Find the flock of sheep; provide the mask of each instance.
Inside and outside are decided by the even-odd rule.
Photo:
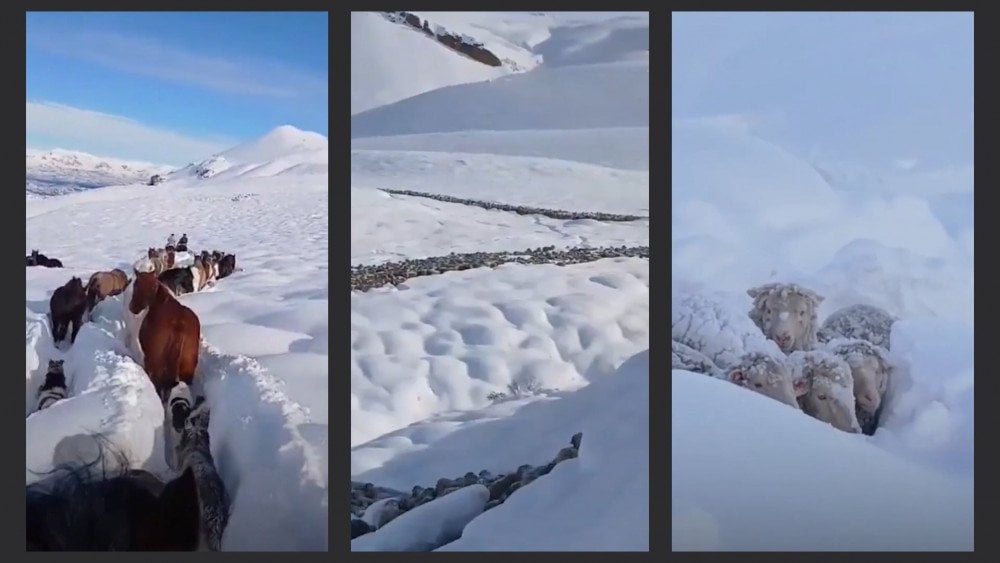
[[[772,283],[747,290],[754,303],[747,316],[735,315],[728,309],[704,296],[690,295],[675,303],[672,324],[672,368],[698,372],[724,379],[787,404],[844,431],[870,435],[874,433],[893,368],[888,357],[891,329],[895,319],[884,310],[868,305],[852,305],[836,311],[818,327],[817,308],[824,298],[813,291],[795,284]]]

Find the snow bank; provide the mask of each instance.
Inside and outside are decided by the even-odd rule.
[[[550,473],[520,489],[503,503],[472,521],[464,530],[461,538],[443,547],[439,551],[478,551],[499,549],[533,551],[647,551],[649,543],[649,390],[648,349],[627,359],[615,373],[546,406],[556,407],[560,402],[571,403],[583,434],[579,457],[557,464]]]
[[[476,484],[458,490],[413,509],[393,520],[375,532],[364,535],[351,541],[351,551],[429,551],[459,537],[468,523],[482,513],[489,498],[489,491],[484,485]]]
[[[829,426],[767,398],[720,380],[689,372],[672,371],[672,534],[674,550],[740,550],[820,551],[913,550],[972,550],[973,487],[971,478],[953,478],[903,460],[853,435],[831,430]]]

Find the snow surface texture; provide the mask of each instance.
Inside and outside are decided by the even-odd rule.
[[[648,550],[648,380],[649,316],[648,259],[614,258],[567,266],[510,264],[415,278],[399,287],[352,293],[352,480],[405,491],[472,471],[509,472],[524,464],[545,465],[573,434],[584,432],[580,454],[515,492],[504,503],[477,516],[477,499],[456,499],[454,510],[444,504],[453,493],[400,516],[382,528],[353,540],[357,549],[426,549],[429,541],[471,520],[445,550]],[[368,78],[352,82],[352,112],[356,100],[391,100],[396,103],[369,104],[352,118],[352,264],[371,264],[465,252],[516,251],[545,246],[648,246],[648,220],[621,222],[552,219],[382,192],[382,187],[551,209],[649,215],[648,133],[648,16],[604,14],[417,13],[420,17],[497,49],[515,47],[542,59],[533,69],[486,80],[479,72],[495,72],[376,14],[352,14],[352,71],[361,61]],[[512,386],[526,391],[500,401],[490,393],[509,392]],[[384,34],[407,34],[397,44]]]
[[[680,550],[971,550],[973,546],[973,183],[960,159],[971,165],[971,153],[957,154],[954,167],[899,169],[887,180],[875,162],[886,151],[941,143],[934,133],[908,127],[927,121],[920,108],[933,107],[949,112],[971,104],[971,62],[941,57],[940,42],[971,44],[971,16],[966,35],[955,34],[955,17],[945,22],[936,15],[687,14],[674,19],[674,115],[672,119],[672,280],[674,304],[691,294],[720,299],[725,316],[747,315],[751,302],[745,290],[769,282],[800,283],[826,297],[818,311],[819,323],[841,307],[862,303],[880,307],[899,320],[892,326],[890,359],[897,368],[890,380],[879,427],[873,436],[849,434],[731,384],[681,370],[672,370],[673,548]],[[819,167],[810,149],[829,140],[858,159],[854,165],[823,156]],[[765,105],[776,113],[724,114],[736,92],[724,86],[739,83],[740,108]],[[929,39],[934,62],[930,67],[910,49]],[[952,145],[962,146],[951,134],[969,127],[933,121]],[[917,80],[901,90],[897,81],[869,80],[874,64],[878,74]],[[966,77],[937,78],[943,66]],[[927,84],[940,82],[956,87],[929,91]],[[928,106],[926,96],[952,95]],[[709,41],[712,51],[698,51]]]
[[[236,253],[238,271],[206,290],[179,298],[200,317],[203,337],[195,386],[203,391],[211,411],[210,431],[212,454],[234,505],[222,544],[223,550],[327,550],[328,221],[325,143],[312,134],[281,127],[256,142],[222,154],[231,167],[205,180],[181,171],[167,175],[166,183],[153,187],[142,185],[109,187],[27,202],[27,245],[64,261],[65,269],[26,268],[26,416],[31,411],[49,359],[64,358],[70,397],[26,418],[26,483],[59,462],[94,459],[94,442],[85,435],[102,432],[113,446],[125,450],[132,464],[170,479],[164,458],[163,411],[147,376],[130,355],[124,343],[123,295],[101,302],[71,348],[64,351],[54,349],[46,315],[51,292],[73,275],[86,278],[93,272],[117,267],[131,273],[133,263],[148,246],[162,246],[168,234],[187,232],[192,250],[215,249]],[[316,165],[295,168],[294,162]]]

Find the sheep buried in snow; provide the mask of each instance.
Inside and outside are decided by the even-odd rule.
[[[811,290],[796,284],[778,283],[770,283],[747,290],[747,294],[753,299],[753,305],[749,313],[750,318],[764,334],[768,338],[776,343],[785,354],[800,350],[812,350],[817,344],[817,310],[824,297]]]
[[[793,372],[786,363],[784,358],[777,358],[762,353],[752,352],[745,355],[740,362],[728,370],[726,378],[731,382],[779,401],[797,409],[801,409],[798,399],[801,395],[805,394],[808,389],[804,380],[796,378]]]
[[[853,390],[853,378],[851,368],[845,360],[829,352],[818,351],[795,351],[788,358],[793,365],[794,377],[803,381],[807,388],[807,392],[798,399],[803,412],[840,430],[859,434],[862,430],[856,415],[856,405]]]
[[[878,422],[878,417],[893,369],[885,349],[865,340],[857,339],[836,339],[827,343],[827,349],[847,362],[851,369],[853,380],[853,389],[856,402],[856,415],[865,435],[873,434]]]
[[[723,371],[739,363],[746,353],[756,352],[778,357],[785,356],[774,342],[767,339],[758,327],[742,311],[742,299],[722,294],[708,296],[696,293],[673,298],[672,317],[672,340],[698,352]]]
[[[706,355],[683,343],[676,340],[672,340],[672,369],[677,369],[706,374],[719,378],[725,378],[725,373],[710,359]]]
[[[890,346],[891,328],[896,319],[883,309],[870,305],[858,304],[842,308],[833,313],[824,321],[817,334],[819,342],[825,343],[838,338],[855,339],[861,339],[888,350]]]

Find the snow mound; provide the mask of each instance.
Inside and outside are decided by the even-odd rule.
[[[190,165],[167,177],[167,181],[194,177],[202,180],[215,177],[226,178],[255,178],[287,175],[326,174],[328,170],[328,138],[320,134],[301,130],[285,124],[274,129],[258,139],[239,145],[196,164]]]
[[[538,405],[542,409],[560,407],[573,412],[569,419],[575,421],[583,434],[579,456],[556,465],[550,473],[521,488],[500,505],[472,521],[463,531],[461,538],[443,547],[439,551],[479,551],[497,549],[524,551],[645,551],[649,549],[649,382],[648,349],[631,357],[621,364],[615,373],[559,400]]]
[[[674,550],[769,551],[972,550],[973,489],[971,475],[965,478],[950,477],[901,459],[855,435],[830,430],[829,426],[768,398],[705,375],[676,370],[672,372],[672,542]]]

